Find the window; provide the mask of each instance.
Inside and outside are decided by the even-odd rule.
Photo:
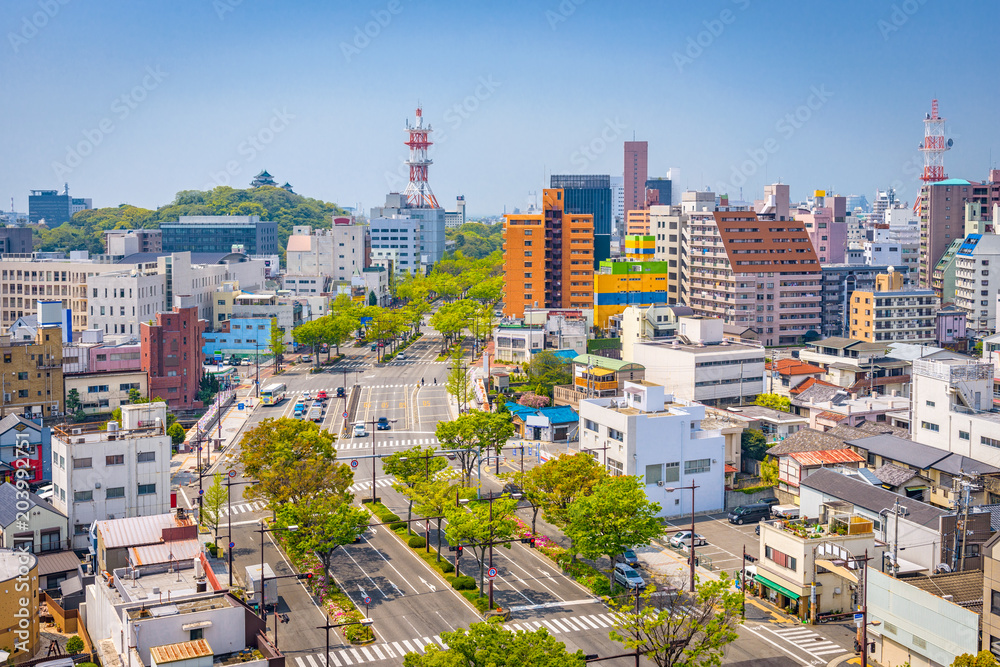
[[[124,465],[124,455],[118,454],[120,455],[110,455],[106,456],[106,465],[109,466],[120,465]]]
[[[151,452],[142,452],[138,453],[137,458],[137,462],[151,462],[156,460],[155,451]]]
[[[670,462],[665,464],[665,469],[664,482],[669,483],[674,482],[678,482],[680,477],[680,466],[679,462]]]
[[[27,380],[28,380],[28,373],[26,372],[18,372],[17,377],[17,379],[22,381]]]
[[[156,484],[138,484],[138,496],[147,495],[152,495],[156,493]]]
[[[654,465],[647,465],[645,468],[645,475],[644,479],[646,484],[652,484],[661,483],[663,480],[663,468],[662,464],[656,464]]]
[[[608,436],[611,438],[620,442],[623,442],[624,438],[624,434],[616,429],[608,428]]]
[[[698,474],[711,471],[711,459],[699,459],[697,460],[693,460],[685,461],[685,475]]]
[[[965,431],[964,431],[959,430],[959,439],[968,441],[969,439],[970,441],[970,433]]]
[[[89,531],[89,525],[85,524],[74,524],[74,535],[87,535]]]
[[[125,487],[114,487],[106,489],[106,498],[110,499],[125,498]]]
[[[797,559],[774,549],[769,546],[765,546],[765,557],[780,566],[795,571],[797,564]]]
[[[934,401],[926,400],[925,403],[927,407],[935,407],[936,403]]]
[[[72,464],[73,469],[84,469],[92,467],[92,458],[89,457],[85,458],[72,458]]]
[[[93,490],[87,490],[85,491],[78,491],[74,492],[74,502],[85,502],[93,500]]]
[[[930,422],[922,421],[921,426],[922,428],[933,432],[939,432],[939,425]]]
[[[991,447],[1000,448],[1000,440],[995,439],[984,436],[981,436],[981,444],[986,445]]]
[[[189,640],[192,641],[200,640],[204,638],[204,628],[198,628],[190,630],[190,636]]]
[[[991,590],[991,613],[995,614],[1000,615],[1000,591],[995,590]]]
[[[598,431],[598,425],[591,420],[585,418],[584,423],[584,429],[592,431]]]

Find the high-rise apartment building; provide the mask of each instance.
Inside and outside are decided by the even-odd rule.
[[[188,251],[201,253],[210,252],[231,252],[234,246],[242,247],[244,253],[250,255],[278,255],[277,222],[261,221],[258,216],[180,216],[178,222],[164,222],[160,224],[163,252],[169,253]]]
[[[155,324],[144,322],[140,323],[142,368],[147,373],[149,395],[164,399],[172,410],[202,407],[196,396],[202,376],[202,336],[207,327],[207,320],[199,319],[197,306],[187,303],[190,298],[180,297],[172,312],[160,312],[155,315]]]
[[[688,219],[681,206],[654,205],[649,208],[650,234],[654,239],[654,259],[668,263],[668,303],[687,303],[683,292],[687,271],[687,258],[683,250],[683,241],[687,225]],[[714,197],[708,210],[714,210]],[[701,193],[685,193],[685,196],[696,195]]]
[[[975,331],[991,334],[996,330],[996,304],[998,292],[1000,288],[1000,272],[996,268],[1000,263],[1000,235],[992,234],[969,234],[961,245],[955,257],[955,306],[967,313],[967,326]]]
[[[504,315],[511,317],[522,317],[526,309],[543,308],[592,308],[594,292],[594,229],[593,216],[588,214],[572,214],[564,211],[564,191],[560,189],[544,189],[542,210],[538,212],[506,215],[504,225],[504,258],[505,284]]]
[[[588,214],[594,217],[594,249],[595,269],[600,261],[610,258],[610,240],[612,232],[612,200],[611,177],[606,175],[551,175],[549,187],[564,190],[564,212],[570,214]]]
[[[919,202],[920,224],[920,285],[929,287],[932,283],[933,271],[953,240],[964,236],[965,222],[965,202],[975,202],[980,203],[985,222],[992,224],[992,211],[994,204],[1000,203],[1000,170],[994,169],[989,172],[989,180],[975,183],[960,179],[949,179],[922,185]]]
[[[624,204],[624,176],[611,176],[610,181],[612,192],[612,235],[624,236],[625,233],[624,228],[626,218]]]
[[[648,178],[648,141],[625,141],[624,146],[624,206],[626,215],[631,210],[641,208],[645,200],[645,184]]]
[[[92,200],[88,198],[74,198],[69,195],[68,184],[62,194],[55,190],[32,190],[29,196],[29,221],[34,225],[44,219],[47,225],[52,228],[70,220],[73,214],[79,211],[92,208]]]
[[[902,274],[892,271],[876,276],[874,291],[854,291],[851,296],[849,319],[850,319],[850,338],[870,342],[892,342],[933,343],[936,337],[936,312],[940,306],[940,301],[931,289],[905,288]]]
[[[846,197],[829,195],[824,190],[816,190],[812,207],[806,210],[800,209],[794,217],[803,222],[821,264],[840,264],[845,262],[847,245]]]
[[[286,247],[286,275],[315,277],[320,276],[328,276],[337,282],[349,282],[354,274],[363,271],[368,265],[366,245],[369,226],[358,223],[349,217],[335,216],[330,230],[315,230],[308,226],[294,226]]]
[[[686,253],[689,261],[688,304],[698,314],[722,318],[725,323],[752,328],[759,334],[761,343],[767,346],[800,344],[806,334],[818,335],[821,324],[821,278],[819,262],[803,224],[771,212],[758,216],[755,212],[730,208],[724,198],[709,217],[705,211],[692,211],[689,215]],[[776,207],[770,204],[764,207],[764,211],[781,210],[779,198]]]
[[[621,313],[630,305],[646,306],[659,303],[667,303],[669,298],[667,288],[668,264],[661,261],[603,261],[594,275],[594,325],[607,329],[610,325],[610,317]]]

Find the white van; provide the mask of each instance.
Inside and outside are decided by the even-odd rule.
[[[321,403],[315,401],[309,409],[309,420],[316,422],[322,422],[322,417],[323,409]]]
[[[353,437],[363,437],[367,436],[367,433],[365,425],[362,421],[354,425],[353,432]]]

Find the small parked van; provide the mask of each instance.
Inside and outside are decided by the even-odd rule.
[[[771,516],[771,505],[764,503],[758,503],[754,504],[744,505],[731,509],[728,515],[729,522],[741,525],[747,523],[756,523]]]

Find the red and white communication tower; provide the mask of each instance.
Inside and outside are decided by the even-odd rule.
[[[933,99],[932,104],[932,112],[926,115],[924,120],[925,128],[925,138],[919,148],[924,155],[924,169],[920,180],[926,183],[932,183],[945,180],[946,176],[944,172],[944,153],[952,147],[954,141],[945,138],[945,119],[940,117],[938,111],[938,99]]]
[[[416,110],[416,124],[411,126],[408,120],[405,127],[409,135],[409,140],[405,143],[410,149],[410,155],[407,161],[410,173],[410,180],[404,192],[408,206],[415,208],[438,208],[438,204],[428,184],[428,168],[432,161],[428,156],[427,151],[432,144],[428,137],[432,129],[430,125],[424,125],[422,115],[422,108],[418,106]]]

